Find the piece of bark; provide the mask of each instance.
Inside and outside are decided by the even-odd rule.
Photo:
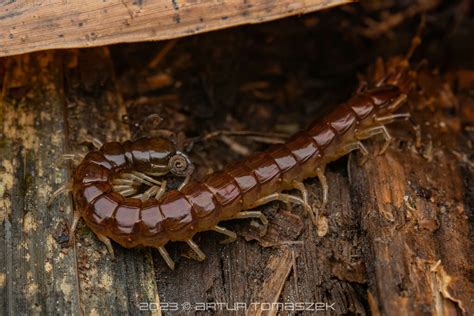
[[[129,0],[115,1],[66,1],[58,0],[43,2],[22,0],[0,4],[0,57],[10,55],[55,48],[89,47],[123,42],[152,41],[175,38],[245,24],[258,23],[288,16],[302,14],[352,2],[352,0],[312,0],[244,1],[238,0],[216,1],[134,1]]]
[[[256,296],[251,299],[251,304],[246,311],[246,315],[277,315],[279,308],[278,302],[283,287],[291,271],[291,269],[294,264],[294,254],[289,246],[283,246],[276,253],[271,256],[265,269],[265,273],[266,277],[261,286],[261,289]]]

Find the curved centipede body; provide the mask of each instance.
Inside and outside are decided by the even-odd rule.
[[[355,150],[359,150],[365,155],[369,154],[361,141],[376,135],[382,135],[386,142],[381,151],[386,150],[391,138],[384,125],[399,119],[408,119],[409,113],[394,114],[404,102],[413,82],[413,76],[406,64],[400,64],[369,89],[359,92],[328,115],[292,137],[286,143],[277,145],[264,152],[255,154],[243,161],[231,165],[198,181],[193,181],[176,190],[167,191],[159,198],[140,199],[127,197],[115,191],[112,182],[117,173],[127,169],[136,169],[146,172],[154,168],[153,161],[167,161],[178,152],[171,146],[163,151],[164,144],[156,140],[144,139],[138,142],[110,143],[95,151],[89,153],[78,166],[74,174],[73,195],[79,213],[86,223],[111,249],[109,238],[125,247],[150,246],[158,249],[170,267],[174,269],[174,264],[163,246],[170,241],[186,241],[202,261],[205,256],[192,239],[197,232],[213,230],[227,235],[231,241],[236,234],[218,225],[221,221],[240,218],[259,218],[265,226],[267,220],[262,213],[248,210],[275,200],[301,204],[314,220],[314,210],[309,206],[303,180],[307,178],[318,177],[323,187],[322,208],[326,204],[328,188],[324,174],[325,165]],[[282,192],[297,188],[302,194],[302,198]]]
[[[405,120],[410,117],[409,113],[395,113],[405,101],[414,84],[415,72],[411,71],[408,60],[419,41],[418,35],[413,41],[412,46],[405,58],[388,67],[388,71],[369,88],[362,89],[346,102],[337,107],[324,118],[315,122],[289,139],[286,143],[277,145],[262,153],[257,153],[242,161],[231,165],[198,181],[189,182],[193,166],[185,154],[176,149],[176,143],[165,137],[145,138],[133,142],[97,144],[98,149],[87,154],[75,170],[72,188],[76,210],[71,230],[72,234],[81,216],[91,229],[113,254],[110,238],[126,248],[141,246],[156,247],[170,268],[174,269],[174,263],[164,247],[169,241],[186,241],[196,254],[199,261],[206,257],[192,239],[196,233],[211,230],[224,234],[228,237],[224,242],[236,239],[236,234],[218,225],[220,221],[244,218],[259,218],[263,225],[262,234],[266,231],[267,219],[261,212],[250,210],[272,201],[281,201],[301,204],[315,224],[315,210],[309,205],[307,192],[303,183],[306,178],[318,177],[322,185],[323,195],[320,207],[324,208],[327,201],[328,187],[324,173],[326,165],[357,149],[367,158],[368,152],[361,141],[381,134],[385,140],[381,153],[388,147],[391,137],[385,125],[398,120]],[[169,173],[186,178],[178,189],[166,191],[166,181],[161,183],[150,177],[164,175]],[[137,191],[136,183],[144,183],[153,187],[144,193],[133,196]],[[301,197],[284,193],[294,189],[301,191]],[[129,172],[124,179],[123,172]]]

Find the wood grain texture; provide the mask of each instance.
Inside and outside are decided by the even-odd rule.
[[[196,311],[183,309],[181,304],[188,303],[195,307],[208,303],[207,314],[243,315],[245,310],[236,306],[262,303],[259,310],[246,310],[248,315],[286,314],[281,309],[287,303],[286,313],[307,315],[366,314],[382,315],[409,314],[470,315],[474,313],[472,272],[473,200],[472,129],[474,125],[472,71],[447,73],[454,78],[448,82],[435,73],[428,74],[430,89],[423,93],[431,107],[414,111],[415,118],[422,123],[423,145],[420,149],[413,148],[413,135],[405,124],[388,126],[395,139],[384,156],[375,155],[381,144],[379,138],[364,142],[372,155],[365,165],[359,166],[359,153],[352,154],[349,166],[345,157],[328,166],[329,204],[319,214],[319,224],[316,228],[298,206],[273,203],[259,208],[270,220],[268,235],[260,237],[251,220],[223,222],[222,226],[238,233],[235,243],[221,245],[222,236],[214,232],[200,233],[194,239],[208,257],[204,262],[191,261],[186,243],[170,243],[167,248],[176,263],[176,271],[169,270],[156,249],[123,249],[114,244],[117,260],[112,261],[103,244],[81,223],[74,246],[67,245],[67,228],[71,218],[72,205],[68,196],[60,197],[49,210],[45,203],[50,194],[71,176],[57,160],[61,153],[85,150],[80,144],[88,135],[107,140],[126,139],[139,131],[149,114],[163,114],[165,127],[187,132],[188,137],[222,129],[270,131],[277,124],[303,127],[324,109],[349,94],[356,82],[355,72],[340,62],[350,59],[341,52],[373,59],[366,51],[349,50],[345,44],[328,50],[322,43],[323,32],[314,25],[315,14],[301,26],[302,18],[245,28],[246,32],[228,30],[182,40],[169,49],[169,43],[154,43],[27,54],[0,59],[0,82],[2,86],[0,115],[0,314],[137,315],[159,313],[158,306],[139,312],[139,303],[162,304],[164,315],[196,315]],[[197,170],[211,168],[216,171],[225,163],[243,158],[218,141],[210,140],[193,147],[204,158],[196,160]],[[322,188],[316,178],[304,181],[310,193],[310,202],[319,203]],[[236,142],[255,150],[264,149],[265,145],[235,137]],[[292,311],[297,303],[304,304],[305,311]],[[267,306],[275,301],[280,310],[268,310]],[[323,30],[333,30],[333,21],[327,21]],[[329,64],[328,72],[314,73]],[[125,124],[121,118],[125,113],[129,117]],[[171,303],[178,304],[179,310],[172,309]],[[334,33],[328,37],[333,44]]]
[[[140,302],[158,302],[154,271],[149,249],[124,250],[119,247],[115,247],[116,260],[112,260],[103,243],[98,240],[93,233],[82,224],[78,229],[76,236],[78,276],[80,284],[81,308],[84,314],[101,314],[114,315],[130,313],[138,315]],[[69,146],[73,152],[81,149],[81,144],[94,136],[103,141],[122,141],[130,138],[129,128],[123,123],[122,117],[125,113],[125,108],[117,88],[113,67],[108,47],[77,51],[68,51],[65,55],[64,78],[66,99]]]
[[[470,276],[474,259],[472,241],[465,238],[470,235],[469,215],[471,211],[464,200],[467,187],[463,188],[463,167],[455,152],[469,152],[465,139],[458,137],[461,117],[448,117],[442,111],[456,106],[457,102],[449,86],[443,86],[433,73],[431,83],[439,90],[428,92],[437,102],[435,112],[425,111],[417,114],[417,120],[426,124],[424,130],[424,151],[415,151],[413,147],[402,150],[393,146],[382,156],[374,157],[361,168],[353,166],[352,170],[354,185],[352,191],[355,204],[360,211],[360,224],[367,247],[363,248],[368,272],[369,292],[374,299],[372,312],[384,315],[414,315],[425,314],[448,315],[470,315],[474,308],[473,300],[474,290]],[[398,145],[403,147],[403,142],[397,141]]]
[[[134,1],[130,0],[88,1],[67,1],[59,0],[37,1],[20,0],[0,2],[0,57],[46,49],[96,46],[117,43],[170,39],[244,24],[257,23],[323,9],[351,2],[353,0],[264,0],[184,1],[178,0]]]
[[[50,194],[56,185],[67,181],[68,176],[65,170],[55,165],[65,146],[64,129],[64,99],[62,83],[62,67],[57,55],[52,52],[46,52],[9,58],[5,63],[6,71],[2,94],[0,100],[0,122],[1,126],[0,145],[0,314],[6,315],[29,314],[53,314],[58,313],[77,314],[79,310],[79,288],[76,271],[75,250],[65,248],[58,242],[66,229],[67,218],[71,216],[71,203],[69,199],[62,199],[54,208],[48,209],[47,202]]]

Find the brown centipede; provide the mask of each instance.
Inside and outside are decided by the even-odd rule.
[[[218,225],[221,221],[233,219],[258,218],[263,223],[262,234],[266,231],[267,220],[263,213],[251,210],[272,201],[282,201],[300,204],[315,221],[315,213],[308,201],[308,195],[302,180],[307,178],[318,177],[323,189],[322,208],[326,205],[328,192],[325,170],[326,165],[355,150],[359,150],[365,157],[369,153],[361,141],[380,134],[386,139],[380,153],[387,149],[391,139],[385,125],[398,120],[405,120],[411,117],[409,113],[395,113],[404,103],[413,86],[415,73],[410,68],[407,60],[417,43],[415,38],[412,48],[404,60],[389,68],[386,74],[371,87],[365,87],[322,119],[315,122],[289,139],[286,143],[275,145],[265,152],[257,153],[242,161],[231,165],[198,181],[186,181],[180,188],[172,190],[147,191],[145,198],[128,197],[135,192],[126,182],[124,187],[120,187],[123,178],[116,179],[117,174],[125,170],[135,170],[140,173],[134,175],[143,181],[148,181],[148,175],[164,174],[171,172],[179,176],[189,176],[191,163],[187,156],[176,149],[173,145],[160,138],[121,143],[107,143],[97,150],[88,153],[75,170],[72,188],[76,209],[73,231],[78,219],[82,217],[95,234],[112,251],[110,239],[127,248],[145,246],[157,248],[170,268],[174,269],[174,263],[164,247],[169,241],[185,241],[195,252],[201,261],[206,257],[192,238],[196,233],[211,230],[227,235],[227,242],[235,239],[237,234]],[[283,192],[294,189],[298,190],[302,197],[291,195]]]

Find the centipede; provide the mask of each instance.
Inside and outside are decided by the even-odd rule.
[[[328,200],[328,185],[325,174],[326,165],[354,151],[359,151],[364,158],[370,154],[362,141],[377,136],[382,136],[384,141],[379,154],[384,154],[392,139],[386,125],[410,118],[410,113],[398,113],[415,85],[416,72],[410,66],[408,60],[419,41],[419,36],[412,40],[412,47],[403,60],[387,65],[383,76],[370,85],[364,85],[348,100],[283,143],[274,145],[265,151],[256,153],[239,162],[233,163],[199,180],[190,180],[193,166],[188,156],[176,148],[174,143],[163,138],[144,138],[134,141],[105,143],[87,154],[75,169],[71,190],[75,206],[74,219],[71,230],[73,232],[80,217],[113,254],[111,239],[125,248],[142,247],[152,247],[157,249],[169,267],[174,270],[175,264],[165,247],[169,242],[186,242],[201,262],[207,257],[192,238],[198,233],[211,230],[222,234],[226,237],[222,242],[231,242],[237,238],[236,233],[219,225],[223,221],[250,218],[259,219],[262,236],[266,233],[268,221],[265,215],[255,208],[274,201],[299,204],[315,223],[317,210],[308,202],[308,192],[303,181],[309,178],[318,178],[322,188],[322,196],[319,209],[324,209]],[[170,173],[185,179],[180,187],[167,190],[165,185],[151,177]],[[145,183],[152,187],[140,196],[134,195],[137,191],[136,183]]]

